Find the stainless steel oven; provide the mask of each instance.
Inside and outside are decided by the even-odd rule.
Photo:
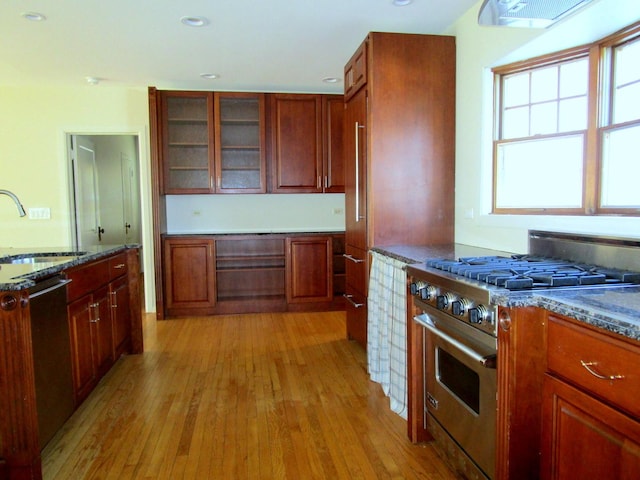
[[[423,327],[423,356],[425,421],[430,432],[444,444],[459,448],[456,453],[457,463],[466,463],[465,471],[472,470],[476,478],[493,478],[495,470],[496,381],[496,338],[456,319],[426,303],[415,301],[422,313],[413,319]]]
[[[409,436],[415,441],[428,438],[426,431],[440,444],[455,470],[467,478],[494,478],[496,469],[496,425],[497,413],[497,356],[502,355],[497,346],[498,303],[522,293],[555,289],[577,289],[622,288],[640,285],[640,240],[592,236],[557,232],[529,231],[529,254],[516,255],[499,253],[479,256],[475,254],[428,259],[425,264],[407,266],[415,317],[408,329],[408,362],[411,370],[409,393]]]

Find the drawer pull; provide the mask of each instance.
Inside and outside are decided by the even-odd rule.
[[[352,256],[353,255],[348,254],[344,253],[346,254],[343,254],[343,257],[355,263],[363,263],[364,261],[363,259],[359,259]]]
[[[343,297],[355,308],[360,308],[364,306],[364,303],[359,303],[354,301],[353,299],[353,295],[347,294],[343,294]]]
[[[121,269],[125,267],[125,264],[123,263],[119,264],[118,264],[113,267],[116,269]]]
[[[603,375],[599,373],[592,368],[596,366],[598,362],[586,362],[582,360],[580,362],[583,367],[592,375],[600,379],[607,380],[615,380],[622,379],[625,377],[622,375],[613,375],[609,376]]]

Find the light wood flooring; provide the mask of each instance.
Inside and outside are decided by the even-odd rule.
[[[63,479],[357,479],[455,479],[430,445],[412,445],[406,437],[406,422],[389,410],[389,403],[380,386],[367,380],[365,351],[358,345],[345,339],[345,312],[295,313],[183,318],[156,322],[152,315],[145,319],[145,354],[123,357],[43,451],[44,480]]]

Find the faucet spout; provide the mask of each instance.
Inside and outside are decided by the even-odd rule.
[[[3,194],[9,196],[15,203],[18,209],[20,217],[24,217],[26,214],[24,208],[16,195],[9,191],[0,189],[0,194]]]

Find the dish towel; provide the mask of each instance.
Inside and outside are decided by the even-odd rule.
[[[385,395],[390,396],[390,409],[406,420],[407,417],[406,338],[406,278],[405,263],[375,252],[371,252],[372,260],[370,274],[368,298],[368,317],[367,344],[368,370],[371,380],[381,384]]]

